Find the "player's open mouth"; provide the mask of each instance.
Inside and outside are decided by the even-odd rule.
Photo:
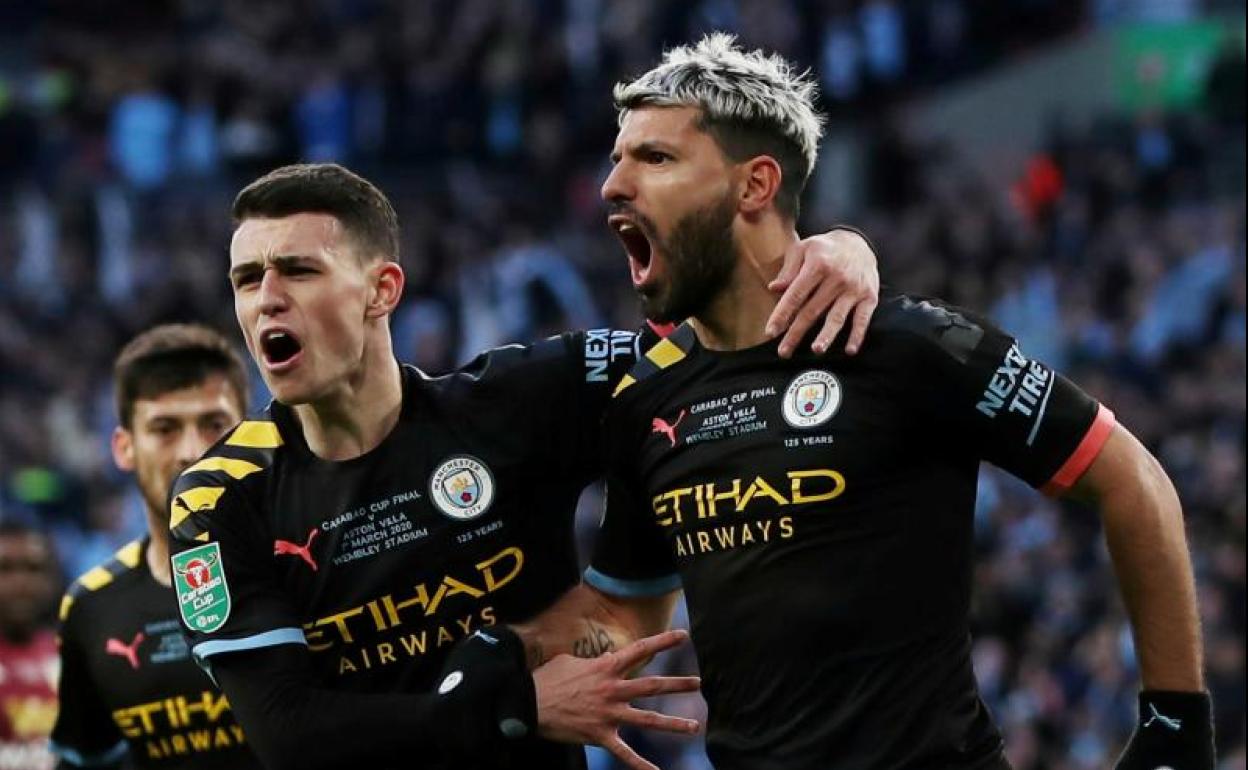
[[[279,372],[284,371],[292,367],[302,352],[302,344],[294,334],[287,330],[272,328],[260,333],[260,346],[263,360],[266,368],[273,372]]]
[[[617,214],[609,217],[608,223],[623,245],[628,255],[633,285],[639,287],[646,283],[651,273],[653,250],[650,236],[639,222],[625,215]]]

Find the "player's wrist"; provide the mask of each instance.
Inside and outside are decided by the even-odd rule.
[[[1210,695],[1206,692],[1151,689],[1140,691],[1138,698],[1139,712],[1142,725],[1152,719],[1162,722],[1160,715],[1181,723],[1181,727],[1189,727],[1192,735],[1212,737],[1212,703]]]
[[[439,731],[438,740],[443,751],[450,757],[466,757],[504,751],[510,741],[535,733],[537,726],[537,699],[535,686],[527,667],[524,643],[512,629],[500,626],[478,631],[457,645],[444,664],[434,696],[437,710],[446,718],[441,721],[445,728]]]
[[[1213,770],[1214,757],[1212,703],[1208,693],[1197,691],[1145,690],[1139,694],[1139,720],[1130,742],[1116,766],[1116,770],[1152,770],[1160,765],[1195,770]]]
[[[1192,717],[1202,716],[1208,719],[1212,714],[1212,705],[1210,696],[1207,692],[1198,690],[1156,689],[1150,688],[1142,690],[1139,694],[1138,700],[1142,710],[1146,704],[1155,705],[1160,709],[1168,708]]]
[[[833,225],[829,228],[828,233],[843,232],[849,233],[857,236],[863,240],[873,256],[878,255],[874,244],[865,232],[854,226],[845,224],[838,223]]]
[[[546,662],[547,658],[545,647],[540,630],[540,625],[535,623],[527,624],[514,624],[507,627],[518,635],[523,648],[527,669],[531,671]]]

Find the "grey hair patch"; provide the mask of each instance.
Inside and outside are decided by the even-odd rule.
[[[819,142],[823,134],[824,118],[813,108],[817,87],[808,70],[798,72],[784,57],[759,50],[748,52],[741,49],[732,34],[717,32],[706,35],[693,46],[680,46],[666,51],[660,64],[631,82],[615,84],[613,96],[621,123],[629,110],[646,106],[670,107],[683,106],[698,107],[711,122],[768,125],[799,148],[806,163],[803,179],[813,170],[817,159]]]

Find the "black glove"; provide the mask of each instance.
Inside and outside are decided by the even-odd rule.
[[[444,732],[440,743],[450,757],[479,759],[506,754],[509,743],[536,732],[537,716],[535,684],[527,668],[523,643],[515,632],[502,625],[479,630],[456,645],[443,666],[436,690],[439,716],[443,719]]]
[[[1115,770],[1157,770],[1162,767],[1177,770],[1213,770],[1215,764],[1211,699],[1206,692],[1146,691],[1139,694],[1139,723],[1127,747],[1115,766]]]

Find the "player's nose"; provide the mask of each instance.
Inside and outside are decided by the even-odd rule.
[[[180,441],[178,442],[176,458],[179,474],[196,461],[208,450],[212,443],[198,430],[189,429],[183,431]]]
[[[287,307],[288,299],[282,278],[278,271],[270,269],[265,271],[261,280],[258,295],[259,309],[262,314],[270,315],[279,312]]]
[[[603,183],[600,192],[602,199],[609,203],[632,200],[635,196],[635,188],[628,170],[627,160],[622,160],[614,166]]]

